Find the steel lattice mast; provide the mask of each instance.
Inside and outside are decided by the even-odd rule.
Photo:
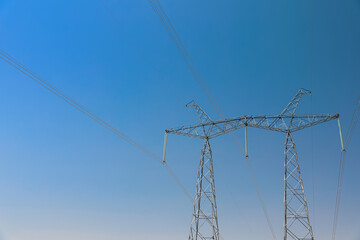
[[[189,240],[206,239],[210,239],[219,240],[219,231],[217,214],[217,210],[215,188],[213,165],[212,152],[210,145],[209,139],[207,136],[208,132],[203,127],[204,140],[203,147],[201,151],[201,155],[197,178],[196,189],[192,219],[190,229]],[[212,122],[209,116],[193,101],[186,105],[188,107],[193,107],[195,110],[201,123],[203,124]]]
[[[312,228],[310,222],[308,207],[305,195],[303,183],[295,145],[293,138],[290,130],[287,133],[285,144],[285,157],[284,166],[285,170],[284,179],[284,240],[291,239],[314,239]],[[311,94],[309,90],[300,89],[300,90],[291,101],[281,114],[295,116],[295,113],[301,98],[305,94]],[[290,120],[288,128],[289,130],[292,124],[292,120]]]
[[[186,106],[193,106],[200,120],[199,124],[183,126],[165,130],[164,162],[165,161],[167,134],[174,134],[203,139],[204,143],[201,153],[194,203],[194,207],[190,232],[189,240],[219,239],[219,229],[218,225],[216,201],[213,166],[212,153],[209,140],[244,127],[251,127],[274,131],[281,132],[286,134],[285,148],[284,177],[284,240],[292,239],[297,240],[313,240],[314,238],[309,216],[309,212],[304,190],[295,144],[291,133],[332,120],[338,119],[342,149],[344,152],[340,123],[339,118],[339,114],[326,114],[294,115],[299,104],[301,97],[306,94],[311,94],[310,90],[300,89],[299,91],[282,112],[278,115],[246,115],[233,118],[214,121],[193,101]]]

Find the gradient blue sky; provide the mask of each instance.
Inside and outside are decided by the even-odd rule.
[[[12,68],[4,62],[0,62],[1,81],[0,96],[0,238],[7,240],[121,240],[176,240],[187,239],[192,209],[192,205],[162,166],[119,138],[108,132]],[[193,98],[216,120],[216,114],[187,68],[146,0],[105,0],[136,44],[131,41],[98,1],[12,0],[0,0],[0,47],[41,76],[139,142],[160,155],[162,151],[164,129],[197,122],[195,114],[183,106]],[[360,86],[360,0],[272,0],[240,1],[186,0],[178,1],[162,0],[163,5],[218,102],[228,117],[246,114],[279,113],[301,86],[313,91],[312,102],[308,96],[302,102],[298,113],[340,113],[344,130],[348,127]],[[272,238],[269,231],[242,155],[229,136],[224,136],[213,141],[213,147],[220,230],[224,239],[240,239],[259,240]],[[333,121],[295,134],[315,237],[319,239],[329,239],[331,235],[340,150],[337,123]],[[249,129],[249,154],[278,239],[282,236],[283,212],[283,154],[284,134]],[[348,151],[339,221],[338,239],[360,240],[360,193],[359,130],[357,128]],[[168,144],[168,161],[190,192],[194,192],[201,141],[178,136],[170,136]],[[149,60],[156,68],[150,67]]]

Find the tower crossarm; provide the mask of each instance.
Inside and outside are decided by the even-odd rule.
[[[316,114],[314,115],[305,115],[301,116],[301,115],[294,116],[291,127],[290,132],[294,132],[300,130],[317,125],[323,123],[339,118],[339,114]]]
[[[293,132],[329,121],[338,118],[339,114],[323,114],[301,115],[247,115],[234,118],[215,121],[193,125],[182,126],[177,128],[167,129],[166,132],[170,134],[182,135],[185,136],[199,138],[213,138],[236,130],[245,126],[280,132]],[[206,129],[207,135],[203,134]]]

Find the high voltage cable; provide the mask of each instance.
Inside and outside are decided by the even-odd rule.
[[[41,78],[23,65],[18,62],[12,57],[8,54],[1,50],[0,51],[0,58],[21,72],[26,75],[39,84],[78,110],[95,121],[123,139],[130,144],[134,146],[143,152],[150,157],[160,162],[162,161],[161,158],[154,153],[142,146],[132,139],[123,133],[118,130],[114,127],[87,109],[79,103],[65,94],[57,88]]]
[[[345,143],[346,146],[349,145],[351,138],[353,132],[358,122],[359,115],[360,109],[360,96],[357,101],[356,106],[355,106],[351,121],[351,123],[348,130],[346,134]]]
[[[0,50],[0,58],[10,65],[18,70],[49,91],[57,96],[70,105],[96,122],[124,140],[128,143],[132,145],[144,153],[151,158],[162,164],[162,158],[157,155],[151,151],[144,147],[128,136],[117,129],[95,114],[73,99],[68,96],[57,88],[48,82],[42,79],[36,74],[26,67],[20,63],[15,59],[4,51]],[[169,165],[165,164],[165,168],[167,171],[173,178],[179,186],[190,201],[192,201],[192,197],[170,167]]]
[[[153,0],[148,0],[149,3],[157,16],[158,16],[161,23],[183,59],[190,70],[192,74],[199,84],[201,88],[220,117],[225,118],[224,114],[216,100],[212,94],[203,77],[196,66],[187,50],[178,34],[159,1],[160,0],[156,0],[156,4]]]
[[[249,157],[245,157],[246,162],[248,169],[250,173],[251,179],[255,188],[258,199],[260,203],[268,225],[272,235],[273,239],[277,239],[274,229],[269,216],[268,212],[258,185],[257,179],[252,167],[251,162],[249,159]],[[235,135],[232,135],[233,139],[238,146],[239,148],[241,145],[241,144],[238,138],[235,137]]]
[[[162,158],[157,155],[141,145],[134,140],[111,125],[90,111],[82,105],[73,99],[68,96],[57,88],[46,81],[40,78],[40,77],[7,53],[0,49],[0,58],[13,67],[18,70],[49,91],[57,96],[70,105],[96,122],[124,140],[138,149],[153,159],[164,165],[166,170],[175,181],[185,194],[189,201],[193,202],[193,198],[168,164],[162,162]],[[202,209],[200,212],[203,213]],[[224,237],[220,236],[222,239]]]
[[[339,170],[337,189],[335,208],[334,214],[333,227],[332,236],[332,240],[335,240],[338,221],[340,203],[342,190],[345,159],[346,152],[342,152],[341,154]],[[354,131],[358,122],[360,110],[360,97],[359,97],[356,103],[352,117],[349,128],[348,128],[345,139],[345,148],[346,150],[350,142],[352,134]]]
[[[341,152],[340,162],[338,179],[337,190],[335,207],[333,224],[332,239],[333,240],[335,240],[337,224],[338,224],[338,219],[340,202],[342,189],[343,179],[343,175],[345,159],[345,153],[347,152]]]
[[[156,0],[156,4],[153,0],[148,0],[148,1],[156,15],[158,16],[161,23],[183,59],[194,77],[198,82],[201,88],[217,113],[221,118],[225,119],[225,116],[215,98],[211,92],[204,79],[191,57],[174,27],[163,8],[159,0]],[[257,182],[255,174],[251,166],[249,159],[246,159],[247,166],[251,176],[252,181],[257,193],[264,214],[269,228],[272,234],[273,239],[276,240],[277,239],[273,228],[264,202],[259,188]],[[236,143],[240,142],[239,141],[235,134],[231,134]],[[239,148],[244,153],[243,148],[241,144],[237,144]]]
[[[309,66],[309,71],[310,89],[313,89],[314,75],[314,46],[315,24],[315,4],[316,0],[312,0],[311,3],[311,35],[310,52],[309,57],[310,55]],[[312,225],[314,227],[316,227],[316,207],[315,180],[315,173],[314,169],[315,169],[314,148],[314,130],[315,129],[311,128],[311,155],[312,177],[312,202],[313,200],[312,209],[312,214],[313,218]],[[311,114],[313,114],[313,106],[312,95],[310,95],[310,102]]]

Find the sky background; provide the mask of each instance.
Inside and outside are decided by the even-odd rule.
[[[110,133],[1,60],[0,120],[0,240],[121,240],[176,240],[187,239],[192,211],[192,204],[161,165],[118,137]],[[39,75],[149,149],[161,156],[165,129],[198,122],[196,115],[184,105],[194,98],[213,119],[219,119],[200,87],[193,77],[146,0],[103,0],[118,19],[117,23],[97,0],[58,1],[52,0],[0,0],[0,47]],[[265,1],[161,0],[163,6],[226,116],[231,117],[247,114],[279,114],[300,88],[312,89],[312,100],[306,95],[302,100],[298,113],[339,113],[346,133],[360,88],[360,0],[279,0]],[[272,239],[242,154],[229,136],[223,136],[212,141],[220,231],[224,239],[246,239],[253,240]],[[315,239],[331,239],[340,150],[340,142],[336,120],[294,134],[300,161]],[[249,129],[249,155],[278,240],[283,236],[283,167],[285,134]],[[357,127],[348,149],[338,229],[338,239],[360,240],[360,173],[360,131]],[[201,140],[172,135],[168,139],[168,162],[190,193],[194,192],[201,145]],[[243,129],[236,133],[243,140]]]

